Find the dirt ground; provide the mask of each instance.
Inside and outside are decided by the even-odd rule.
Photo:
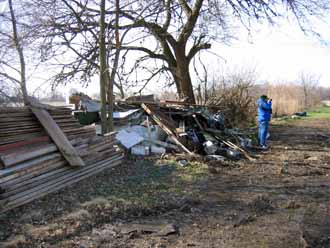
[[[123,165],[86,180],[13,211],[0,215],[0,247],[152,247],[274,247],[330,247],[330,119],[307,119],[274,124],[271,129],[271,149],[257,154],[258,158],[254,163],[247,160],[224,164],[217,162],[208,163],[194,160],[184,167],[173,157],[162,159],[128,159]]]

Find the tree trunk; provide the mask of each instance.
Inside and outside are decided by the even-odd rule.
[[[114,109],[113,104],[114,101],[113,84],[112,76],[109,75],[109,72],[107,75],[108,81],[107,79],[108,84],[109,82],[107,95],[108,111],[108,118],[107,122],[108,126],[107,125],[109,133],[110,132],[114,130],[113,117],[113,113]]]
[[[12,0],[8,0],[9,7],[11,16],[11,19],[13,31],[13,40],[17,51],[19,56],[20,66],[20,82],[23,99],[25,105],[28,105],[29,101],[28,100],[28,95],[26,85],[26,77],[25,66],[26,68],[23,50],[23,48],[21,45],[20,40],[18,36],[17,25],[17,23],[12,3]]]
[[[174,68],[174,72],[171,73],[175,75],[173,75],[176,81],[179,95],[180,99],[184,101],[185,102],[195,104],[195,99],[193,90],[192,83],[189,71],[189,61],[186,55],[185,54],[185,43],[184,45],[180,45],[175,49],[176,63],[176,67]]]
[[[119,26],[119,13],[120,9],[119,4],[119,0],[116,0],[116,6],[115,25],[115,29],[116,49],[115,56],[113,64],[111,73],[109,77],[108,94],[109,114],[108,127],[109,125],[109,131],[113,131],[114,130],[113,117],[113,102],[114,98],[113,89],[115,78],[116,73],[118,65],[119,58],[120,52],[120,47]],[[120,93],[123,94],[123,92]]]
[[[106,54],[105,37],[105,28],[106,30],[105,21],[105,0],[101,0],[100,7],[100,31],[99,44],[100,50],[99,54],[100,62],[100,85],[101,107],[101,130],[102,134],[108,133],[107,132],[107,126],[106,99],[106,90],[108,75]]]
[[[305,110],[308,106],[308,93],[306,84],[303,85],[304,97],[304,108]]]

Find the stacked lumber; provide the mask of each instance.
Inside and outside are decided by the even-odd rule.
[[[45,136],[46,134],[43,128],[34,115],[30,109],[26,107],[20,108],[0,108],[0,145],[2,145],[30,139],[33,138]],[[95,134],[95,129],[90,127],[85,127],[79,124],[76,120],[72,115],[70,109],[64,108],[60,108],[58,109],[54,109],[48,110],[50,114],[57,124],[67,136],[71,137],[75,136],[88,135],[86,136]]]
[[[118,165],[124,156],[116,145],[116,141],[114,135],[103,137],[97,136],[93,133],[91,128],[85,128],[71,118],[71,112],[66,109],[52,110],[47,110],[64,133],[80,157],[84,162],[84,166],[78,167],[72,167],[55,144],[47,135],[45,131],[29,109],[25,108],[14,109],[10,108],[5,116],[5,109],[0,109],[0,130],[0,164],[0,212],[4,212],[30,202],[100,172],[104,169]],[[25,124],[30,127],[25,130],[30,130],[30,132],[19,132]],[[65,125],[60,125],[63,123],[70,123],[70,129]],[[16,130],[13,119],[17,118],[16,123]],[[14,130],[18,131],[16,136]],[[4,123],[8,123],[7,127]]]

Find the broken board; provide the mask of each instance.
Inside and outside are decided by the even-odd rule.
[[[181,143],[169,127],[166,126],[160,119],[155,112],[150,109],[146,104],[142,103],[141,106],[160,127],[161,128],[165,131],[167,135],[169,135],[176,144],[177,145],[184,151],[189,154],[193,154],[192,152]]]
[[[37,118],[48,134],[54,142],[63,156],[71,166],[84,166],[85,164],[84,162],[78,154],[74,147],[71,144],[65,135],[51,116],[45,109],[37,107],[32,105],[31,107],[30,107],[33,113]]]

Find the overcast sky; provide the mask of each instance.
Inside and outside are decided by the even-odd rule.
[[[271,27],[267,25],[260,26],[252,35],[252,37],[245,34],[242,35],[241,39],[226,47],[219,45],[214,46],[213,49],[221,51],[221,55],[226,59],[225,67],[231,67],[251,64],[256,66],[259,75],[258,79],[272,82],[294,82],[299,78],[299,74],[303,72],[320,76],[320,85],[330,87],[330,70],[329,66],[330,60],[330,38],[329,34],[330,26],[324,23],[320,24],[318,30],[322,36],[320,39],[312,35],[306,35],[296,26],[284,22],[281,27]]]

